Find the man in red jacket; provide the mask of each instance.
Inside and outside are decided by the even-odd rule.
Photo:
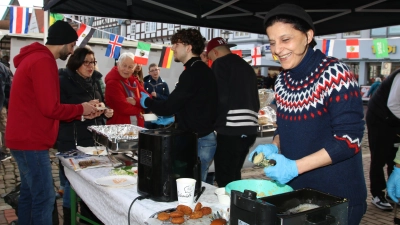
[[[60,104],[60,90],[57,64],[55,60],[59,58],[65,60],[72,52],[78,37],[75,30],[66,22],[58,21],[49,28],[46,46],[36,42],[22,48],[18,55],[14,57],[14,64],[17,69],[14,76],[10,97],[8,117],[6,143],[17,163],[20,173],[21,183],[20,196],[18,206],[18,224],[52,225],[52,214],[55,197],[51,167],[48,149],[54,145],[58,132],[59,120],[71,120],[85,118],[90,118],[96,115],[96,109],[91,102],[74,105],[70,104]]]

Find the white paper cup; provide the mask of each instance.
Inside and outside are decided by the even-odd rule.
[[[178,202],[180,205],[186,205],[190,207],[191,207],[194,201],[194,197],[195,187],[196,180],[191,178],[180,178],[176,180],[177,184],[177,188]]]
[[[217,188],[214,193],[218,196],[219,195],[225,195],[226,194],[225,187],[220,187],[222,188]]]

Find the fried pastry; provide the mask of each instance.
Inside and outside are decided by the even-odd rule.
[[[190,216],[189,218],[192,219],[197,219],[203,217],[203,215],[202,211],[194,211]]]
[[[170,216],[170,214],[165,212],[162,212],[157,215],[157,219],[158,219],[162,221],[164,221],[169,220]]]
[[[181,224],[185,222],[185,219],[182,217],[176,217],[171,219],[171,223],[176,224]]]
[[[203,215],[208,215],[212,213],[212,209],[209,207],[205,207],[201,208],[201,211]]]
[[[184,205],[178,205],[177,207],[177,211],[181,211],[182,212],[186,215],[190,215],[192,213],[192,209],[188,206]]]
[[[199,202],[198,202],[195,207],[194,211],[200,211],[202,207],[202,204]]]
[[[182,217],[184,216],[184,213],[180,211],[173,211],[175,212],[171,212],[170,215],[171,218]]]

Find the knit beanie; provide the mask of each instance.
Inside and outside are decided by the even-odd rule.
[[[76,32],[69,23],[64,21],[59,20],[49,27],[46,45],[62,45],[71,43],[78,40],[78,36]]]

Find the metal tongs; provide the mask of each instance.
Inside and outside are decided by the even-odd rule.
[[[263,153],[259,153],[255,152],[252,158],[252,161],[256,166],[263,167],[275,166],[276,164],[276,160],[272,159],[267,159],[265,158]]]

